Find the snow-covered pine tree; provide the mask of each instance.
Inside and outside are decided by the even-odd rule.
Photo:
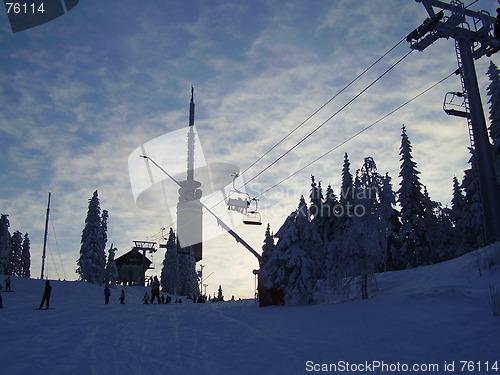
[[[355,195],[354,188],[354,184],[353,177],[350,171],[350,164],[347,152],[344,156],[344,161],[342,171],[342,183],[340,195],[340,204],[345,207],[349,204],[353,204]]]
[[[275,235],[278,240],[275,248],[270,257],[261,270],[261,277],[266,283],[265,288],[276,288],[284,292],[285,305],[300,305],[312,303],[317,279],[316,275],[318,271],[313,258],[318,245],[318,237],[314,226],[309,220],[309,212],[303,196],[302,196],[297,210],[291,213],[287,218],[282,226]]]
[[[183,248],[179,248],[178,253],[179,275],[179,295],[184,296],[198,296],[199,294],[198,278],[196,270],[196,264],[194,256],[194,250],[192,246],[190,246]]]
[[[338,274],[334,276],[337,286],[349,286],[349,280],[359,280],[360,292],[363,299],[369,298],[369,280],[380,267],[384,264],[387,246],[387,234],[389,223],[382,219],[379,212],[380,208],[380,201],[379,197],[383,182],[383,178],[378,174],[376,164],[372,157],[365,157],[362,168],[358,171],[355,185],[356,191],[356,210],[350,224],[340,236],[333,241],[336,248],[333,254],[336,266],[333,270]]]
[[[171,294],[177,295],[179,288],[179,276],[178,253],[178,245],[176,236],[174,231],[171,227],[169,233],[166,245],[166,250],[162,268],[160,280],[162,291]]]
[[[423,256],[423,260],[424,264],[431,264],[436,263],[439,259],[439,255],[443,250],[442,246],[444,241],[446,241],[448,237],[444,232],[444,228],[443,226],[445,223],[441,221],[443,214],[441,204],[431,199],[426,186],[424,185],[423,197],[424,219],[424,226],[426,229],[426,233],[428,241],[429,247],[428,251]]]
[[[396,259],[394,259],[397,268],[402,268],[417,267],[426,263],[428,247],[424,217],[424,209],[422,187],[419,178],[420,173],[416,168],[416,164],[413,160],[411,143],[406,133],[404,125],[402,128],[402,137],[400,150],[401,160],[401,164],[399,176],[401,178],[400,187],[398,191],[398,202],[401,208],[401,220],[402,226],[399,235],[401,246]]]
[[[333,238],[335,233],[335,229],[337,224],[337,217],[339,213],[339,202],[337,198],[331,185],[328,185],[325,195],[323,206],[324,211],[328,213],[327,215],[323,217],[323,222],[324,220],[322,231],[319,231],[319,234],[323,242],[326,243],[330,242]]]
[[[317,184],[313,175],[311,175],[311,187],[309,196],[310,200],[309,212],[311,216],[311,221],[319,227],[321,224],[321,220],[323,216],[322,208],[324,199],[321,186],[321,181]]]
[[[9,257],[11,250],[11,236],[9,231],[10,223],[8,218],[8,214],[1,214],[0,219],[0,274],[6,274],[7,272]]]
[[[465,194],[464,216],[465,220],[464,224],[465,228],[464,233],[464,248],[470,251],[478,248],[485,243],[483,212],[481,199],[479,189],[479,185],[477,168],[475,164],[474,149],[469,149],[472,155],[469,160],[470,168],[464,171],[464,175],[461,186]]]
[[[466,220],[467,222],[466,214],[466,210],[465,206],[466,204],[464,195],[462,189],[458,180],[456,176],[453,179],[453,194],[451,202],[451,209],[449,213],[450,218],[452,226],[452,232],[454,248],[456,249],[455,254],[458,255],[462,255],[466,250],[464,247]]]
[[[103,252],[104,254],[104,249],[106,248],[107,240],[107,235],[108,223],[109,213],[107,210],[103,210],[101,216],[101,232],[102,240],[101,238]]]
[[[30,270],[31,263],[30,246],[30,240],[28,234],[29,233],[25,233],[22,245],[21,267],[21,273],[19,276],[27,278],[30,278],[31,275]]]
[[[106,261],[105,249],[106,241],[106,235],[104,226],[107,227],[107,211],[101,215],[100,206],[97,189],[90,200],[84,229],[83,228],[81,242],[80,257],[77,263],[78,267],[76,271],[79,275],[81,280],[96,284],[101,284],[104,280]]]
[[[495,170],[498,184],[500,190],[500,70],[491,60],[487,73],[491,82],[487,88],[487,95],[490,97],[488,101],[490,105],[489,114],[490,123],[489,130],[489,135],[490,135],[493,147]]]
[[[20,231],[16,230],[11,237],[11,250],[9,255],[9,259],[8,263],[7,272],[8,275],[16,276],[20,276],[21,272],[22,243],[23,241],[22,233]]]
[[[335,226],[336,235],[340,235],[350,226],[356,202],[356,192],[355,181],[350,171],[350,162],[347,154],[345,152],[341,178],[342,179],[340,196],[338,208],[340,212],[338,214],[335,220],[336,221]]]
[[[217,301],[222,302],[224,301],[224,297],[223,292],[221,285],[219,285],[217,299]]]
[[[113,247],[112,243],[108,251],[108,255],[106,267],[105,272],[105,282],[110,284],[111,285],[116,285],[116,283],[118,276],[118,270],[115,261],[115,254],[117,250],[117,248]]]
[[[398,236],[401,226],[399,218],[399,212],[395,209],[396,201],[396,195],[392,188],[391,177],[386,173],[382,180],[382,185],[379,196],[379,217],[387,223],[386,231],[385,235],[387,239],[386,260],[385,267],[379,271],[394,270],[393,257],[399,247],[398,240]]]
[[[262,251],[260,265],[261,267],[266,264],[266,263],[269,259],[275,248],[274,237],[273,233],[271,231],[270,225],[268,222],[265,233],[264,243],[262,247]]]

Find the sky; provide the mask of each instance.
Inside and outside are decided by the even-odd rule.
[[[344,145],[347,139],[457,69],[453,40],[439,40],[422,52],[414,51],[319,130],[255,179],[256,175],[340,109],[411,50],[407,41],[396,45],[428,17],[422,4],[409,0],[328,1],[324,0],[258,1],[179,1],[85,0],[63,16],[35,28],[13,34],[4,11],[0,17],[0,146],[0,212],[9,215],[11,230],[30,233],[33,277],[39,277],[48,192],[52,192],[46,277],[77,280],[75,272],[89,199],[97,189],[102,209],[109,210],[108,244],[118,248],[117,257],[131,250],[134,240],[160,241],[173,222],[166,204],[147,208],[136,205],[127,160],[142,144],[187,127],[192,84],[195,89],[197,134],[207,165],[227,165],[227,181],[231,181],[230,168],[239,167],[251,196],[258,196],[263,226],[245,227],[235,218],[234,229],[260,253],[267,223],[275,233],[302,196],[309,196],[311,174],[338,194],[344,152],[348,153],[353,174],[367,155],[375,158],[380,174],[388,172],[397,191],[401,129],[403,124],[412,143],[414,160],[432,199],[449,206],[454,175],[461,180],[469,158],[466,120],[448,116],[441,109],[445,92],[461,90],[459,77],[454,76]],[[203,263],[208,293],[213,294],[221,284],[226,296],[253,297],[257,259],[222,230],[210,228],[211,238],[205,241]],[[246,171],[255,161],[387,51],[397,45],[393,51],[265,157]],[[499,56],[484,57],[475,62],[483,104],[487,114],[487,68],[491,60],[500,66]],[[470,8],[496,14],[494,1],[479,0]],[[272,187],[335,146],[335,151],[268,191]],[[147,274],[160,274],[164,249],[153,255],[155,269]],[[166,147],[164,160],[184,158]],[[167,200],[176,203],[176,195]]]

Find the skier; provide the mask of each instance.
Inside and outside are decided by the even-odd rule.
[[[11,288],[11,281],[9,275],[5,280],[5,290],[6,292],[10,292],[12,291]]]
[[[160,297],[160,284],[158,279],[157,276],[154,276],[154,278],[151,284],[151,294],[152,292],[151,299],[151,304],[154,302],[155,298],[156,297],[158,301],[158,304],[161,304]]]
[[[46,309],[49,309],[49,305],[50,301],[52,287],[51,286],[49,280],[46,280],[45,285],[45,287],[42,299],[40,303],[39,309],[42,309],[43,304],[46,303]]]
[[[148,304],[149,302],[149,296],[147,292],[146,292],[143,298],[143,304]]]
[[[109,286],[107,283],[104,290],[105,302],[105,304],[109,304],[109,298],[111,294],[109,287]]]
[[[124,302],[125,296],[125,292],[123,288],[121,291],[121,293],[119,299],[121,304],[125,304]]]

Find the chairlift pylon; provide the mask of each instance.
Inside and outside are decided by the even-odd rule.
[[[446,114],[465,118],[469,118],[469,112],[466,105],[466,94],[462,92],[453,92],[451,91],[446,93],[444,98],[443,105],[443,109]]]

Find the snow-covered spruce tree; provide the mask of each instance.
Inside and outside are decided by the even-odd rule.
[[[466,250],[464,241],[465,239],[466,215],[465,204],[465,197],[459,182],[456,176],[453,179],[453,194],[451,202],[451,208],[449,215],[451,221],[452,227],[453,245],[456,250],[455,255],[460,255],[464,254]]]
[[[166,245],[166,250],[162,268],[160,280],[162,291],[171,294],[177,295],[179,288],[179,276],[178,253],[178,245],[176,236],[174,231],[171,227],[169,233]]]
[[[269,259],[271,256],[275,248],[274,237],[273,233],[271,231],[270,225],[268,222],[265,233],[264,243],[262,247],[262,251],[260,265],[261,267],[265,264],[266,264]]]
[[[344,161],[342,171],[342,183],[340,195],[340,204],[345,207],[354,202],[354,184],[353,177],[350,171],[350,164],[347,152],[344,156]]]
[[[7,273],[10,251],[11,253],[11,236],[9,231],[10,223],[7,214],[1,214],[0,219],[0,274],[5,274]]]
[[[21,273],[19,276],[27,278],[30,278],[31,275],[30,270],[31,263],[30,246],[30,240],[28,234],[29,233],[25,233],[22,245],[21,267]]]
[[[358,171],[355,184],[356,191],[355,198],[356,209],[349,224],[340,235],[333,240],[330,246],[334,248],[331,252],[335,266],[333,270],[335,296],[345,296],[347,291],[352,292],[351,284],[355,281],[354,285],[359,285],[359,290],[354,290],[355,294],[365,299],[369,297],[369,280],[374,274],[385,262],[387,246],[387,235],[389,223],[380,216],[380,194],[383,184],[383,178],[378,174],[375,162],[371,157],[366,157],[364,161],[362,168]]]
[[[443,216],[441,204],[431,199],[426,186],[424,185],[423,197],[424,217],[424,226],[426,229],[429,247],[428,251],[423,256],[423,260],[424,264],[431,264],[439,261],[439,253],[443,252],[442,243],[449,237],[444,235],[444,224],[441,220],[442,216]]]
[[[424,199],[422,191],[422,185],[419,179],[420,172],[416,169],[416,164],[412,158],[412,148],[404,126],[402,128],[402,137],[400,150],[401,160],[401,164],[399,176],[401,178],[400,187],[398,191],[398,200],[401,210],[401,221],[402,225],[399,235],[399,239],[401,246],[397,256],[394,260],[396,267],[401,269],[415,267],[426,264],[428,256],[427,255],[429,244],[426,234],[424,215]]]
[[[321,186],[321,182],[316,183],[315,178],[312,174],[311,177],[311,186],[309,198],[310,198],[309,212],[311,216],[311,220],[317,227],[319,232],[321,232],[322,223],[323,215],[323,201],[324,199]]]
[[[498,184],[500,190],[500,69],[491,61],[487,72],[490,80],[490,83],[487,89],[487,95],[490,97],[488,103],[490,104],[489,113],[490,124],[489,129],[489,134],[493,145],[494,161],[495,170]]]
[[[337,225],[337,221],[336,219],[339,213],[339,202],[337,198],[331,185],[328,185],[325,195],[323,206],[323,211],[328,214],[323,215],[323,225],[322,230],[323,231],[319,230],[319,234],[322,241],[326,243],[330,242],[333,238],[335,233],[335,229]]]
[[[9,259],[8,263],[7,272],[8,275],[16,276],[20,276],[21,270],[22,245],[23,239],[21,231],[16,230],[13,234],[11,238],[11,250],[9,255]]]
[[[309,213],[304,199],[302,195],[298,208],[288,216],[284,223],[275,235],[278,240],[277,244],[270,257],[261,270],[262,278],[266,282],[265,288],[277,288],[284,292],[285,305],[300,305],[312,303],[315,289],[316,280],[315,276],[316,272],[313,254],[317,250],[318,242],[318,237],[314,226],[309,220]]]
[[[386,259],[384,266],[379,271],[394,270],[393,257],[399,247],[398,236],[401,226],[399,218],[399,212],[395,209],[396,201],[396,195],[393,189],[390,176],[386,173],[382,180],[382,184],[379,196],[379,208],[378,210],[380,218],[387,223],[386,231],[385,235],[387,240]]]
[[[224,301],[224,297],[223,292],[221,285],[219,285],[217,299],[217,301],[222,302]]]
[[[118,270],[115,261],[115,254],[117,250],[117,248],[113,247],[113,243],[109,248],[108,253],[108,257],[105,272],[105,283],[109,283],[111,285],[116,285],[116,283],[118,276]]]
[[[102,238],[101,240],[102,242],[103,252],[106,247],[107,241],[107,235],[108,223],[109,213],[107,210],[103,210],[101,216],[101,234]]]
[[[178,253],[179,275],[179,295],[184,296],[198,296],[199,294],[198,277],[196,271],[196,264],[194,256],[194,250],[192,246],[190,246],[183,248],[179,248]]]
[[[107,226],[107,211],[104,211],[102,217],[100,207],[97,189],[90,200],[84,228],[82,234],[80,253],[80,257],[77,263],[78,267],[76,271],[79,275],[81,280],[100,285],[104,281],[106,261],[105,251],[106,241],[106,236],[105,229]]]
[[[477,168],[475,164],[474,149],[469,149],[472,155],[469,160],[470,168],[464,171],[464,175],[461,186],[465,193],[464,218],[464,248],[471,251],[480,247],[485,244],[483,212],[479,189],[479,185]]]

